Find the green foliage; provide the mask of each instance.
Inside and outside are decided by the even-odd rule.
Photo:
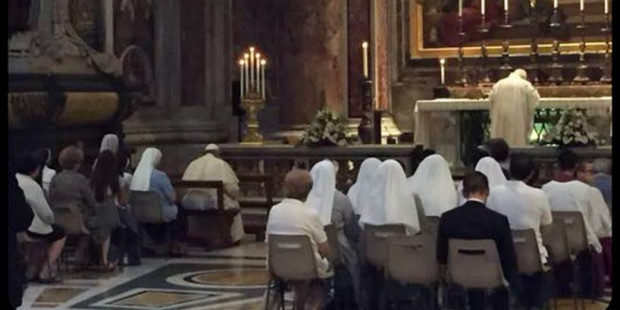
[[[591,146],[597,144],[597,140],[596,133],[592,132],[588,123],[586,109],[574,108],[572,109],[562,110],[558,123],[543,137],[542,144],[549,144],[553,145],[574,147],[577,146]]]
[[[327,109],[320,109],[317,113],[314,119],[306,129],[299,143],[301,145],[312,147],[331,146],[344,146],[352,143],[352,139],[347,136],[346,131],[347,120]]]

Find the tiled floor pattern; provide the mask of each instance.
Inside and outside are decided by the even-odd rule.
[[[18,309],[105,309],[128,310],[156,309],[167,310],[198,309],[241,310],[261,309],[261,301],[268,278],[265,268],[266,247],[264,243],[250,242],[237,247],[208,253],[198,248],[190,248],[189,253],[191,258],[151,259],[144,259],[141,266],[125,268],[116,274],[102,274],[94,272],[71,273],[65,276],[63,283],[55,285],[46,285],[30,284],[26,292],[23,306]],[[586,310],[597,310],[608,309],[609,296],[600,301],[585,301]],[[562,299],[557,301],[557,309],[562,310],[574,309],[573,299]]]

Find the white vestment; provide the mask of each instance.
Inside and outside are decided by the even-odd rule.
[[[413,194],[407,185],[407,179],[401,165],[397,161],[389,159],[380,164],[369,195],[369,208],[363,210],[359,222],[362,224],[381,225],[388,224],[404,224],[407,235],[413,235],[420,231],[420,225],[416,206]]]
[[[551,181],[542,186],[542,190],[548,195],[552,211],[577,211],[582,213],[584,220],[588,242],[597,252],[602,253],[602,248],[598,238],[611,237],[611,219],[608,212],[606,214],[603,210],[608,210],[601,196],[599,191],[595,188],[580,181],[563,182]]]
[[[239,208],[238,195],[239,195],[238,178],[230,166],[223,160],[216,157],[213,154],[209,153],[191,162],[183,174],[182,180],[189,181],[222,181],[224,185],[224,209],[235,208]],[[187,192],[183,198],[182,203],[185,208],[202,210],[210,208],[214,208],[217,200],[217,193],[214,189],[206,190],[192,189]],[[231,229],[231,237],[233,242],[237,242],[243,237],[244,233],[243,225],[240,212],[234,219]]]
[[[426,216],[439,216],[446,211],[450,210],[457,206],[457,195],[453,180],[451,175],[449,165],[441,155],[435,154],[424,159],[420,164],[414,174],[406,181],[413,193],[419,197]]]
[[[548,253],[543,244],[542,236],[540,230],[540,225],[550,225],[552,221],[551,209],[549,201],[545,192],[539,189],[529,186],[523,182],[514,180],[516,181],[508,181],[506,184],[494,187],[491,191],[486,203],[487,207],[507,217],[512,230],[518,230],[533,229],[535,233],[541,258],[541,263],[546,264]]]
[[[528,145],[529,139],[533,126],[533,118],[534,112],[540,98],[538,92],[530,82],[520,77],[512,72],[509,76],[497,82],[493,87],[489,95],[490,107],[490,118],[491,122],[490,133],[490,138],[503,138],[512,147]]]
[[[381,162],[379,159],[372,157],[364,160],[361,165],[358,174],[356,181],[351,187],[348,192],[347,195],[352,205],[355,214],[360,215],[367,204],[368,205],[367,198],[371,187],[374,186],[373,179]]]

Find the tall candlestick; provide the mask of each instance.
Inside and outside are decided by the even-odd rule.
[[[260,84],[260,53],[256,53],[255,58],[256,56],[255,66],[256,64],[256,75],[255,79],[256,83],[256,92],[259,92]]]
[[[244,97],[245,89],[244,83],[245,85],[244,76],[244,60],[239,60],[240,70],[240,97],[243,101]]]
[[[608,14],[609,12],[609,5],[608,0],[604,0],[604,14]]]
[[[266,95],[265,88],[265,72],[266,60],[264,59],[262,59],[260,64],[261,66],[261,87],[262,99],[265,99]]]
[[[245,74],[244,72],[245,78],[245,82],[246,80],[245,86],[245,90],[246,94],[248,92],[250,87],[249,76],[249,56],[246,52],[244,55],[244,68]]]
[[[584,11],[584,0],[580,0],[580,11]]]
[[[485,0],[481,0],[481,14],[483,14],[484,16],[485,12],[485,5],[486,1]]]
[[[458,16],[461,17],[462,17],[463,1],[464,0],[459,0],[458,5]]]
[[[558,0],[554,0],[554,8],[557,8],[558,6]]]
[[[368,73],[368,44],[367,42],[363,42],[362,46],[363,50],[363,72],[364,78],[368,78],[369,74]]]
[[[255,89],[256,85],[253,83],[254,79],[254,73],[255,75],[254,69],[255,71],[254,60],[255,56],[254,51],[254,47],[250,47],[250,80],[249,78],[250,90],[251,92],[255,91]]]
[[[445,58],[444,60],[443,58],[439,60],[440,64],[440,69],[441,83],[442,85],[445,84]]]

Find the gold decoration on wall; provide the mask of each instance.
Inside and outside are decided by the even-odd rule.
[[[118,94],[113,92],[67,92],[65,107],[57,122],[58,125],[77,125],[103,123],[112,119],[119,107],[119,101]]]
[[[445,58],[457,56],[457,47],[424,47],[424,9],[422,5],[412,2],[409,7],[409,51],[412,59],[425,58]],[[602,39],[597,37],[595,41],[588,42],[585,52],[590,53],[604,53],[605,49],[605,43]],[[515,39],[516,44],[511,44],[510,49],[512,55],[528,55],[530,52],[530,44],[520,44]],[[578,53],[580,44],[576,35],[575,42],[570,42],[562,43],[562,53]],[[491,43],[487,45],[487,52],[489,56],[501,56],[502,48],[501,44],[495,44]],[[463,49],[464,56],[480,56],[480,46],[464,46]],[[553,45],[550,41],[549,43],[538,44],[538,52],[542,54],[551,53],[553,49]],[[522,41],[530,41],[529,36]]]

